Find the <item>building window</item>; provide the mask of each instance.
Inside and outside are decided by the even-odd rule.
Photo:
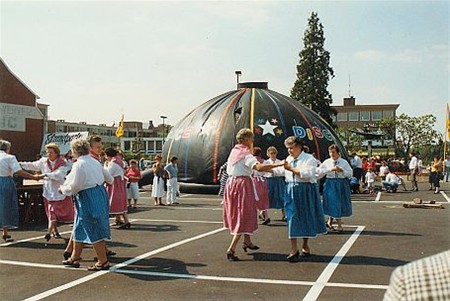
[[[380,111],[375,111],[371,112],[372,117],[372,121],[378,121],[382,120],[382,112]]]
[[[340,121],[347,121],[347,113],[345,112],[341,112],[337,114],[337,119],[338,123]]]
[[[131,141],[124,141],[124,151],[128,151],[131,150]]]
[[[363,121],[370,121],[370,112],[366,111],[362,111],[361,113],[360,111],[360,120]]]
[[[349,121],[359,121],[359,112],[350,112],[349,111],[348,116]]]
[[[390,118],[394,117],[394,111],[383,111],[383,117],[386,118]]]

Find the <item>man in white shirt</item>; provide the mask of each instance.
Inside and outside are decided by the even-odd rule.
[[[399,180],[398,176],[393,173],[391,173],[389,169],[388,169],[385,181],[382,182],[383,185],[387,192],[396,192],[399,185]]]
[[[410,158],[411,158],[409,165],[409,169],[411,177],[412,189],[412,191],[418,191],[417,177],[419,165],[418,167],[418,160],[414,151],[413,150],[410,154]]]
[[[353,169],[353,175],[359,180],[365,180],[361,178],[364,176],[363,175],[362,162],[361,158],[355,152],[352,153],[352,158],[350,162]]]

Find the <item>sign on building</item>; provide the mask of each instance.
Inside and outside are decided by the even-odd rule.
[[[0,103],[0,130],[5,131],[26,132],[26,118],[35,119],[43,119],[43,115],[40,110],[36,107],[30,106],[18,105],[6,103]]]

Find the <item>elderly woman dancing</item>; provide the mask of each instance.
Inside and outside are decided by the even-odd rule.
[[[58,190],[59,186],[63,184],[68,171],[66,163],[63,156],[60,155],[60,150],[57,144],[51,143],[45,146],[47,156],[33,162],[20,162],[20,165],[27,170],[40,171],[44,176],[43,194],[46,214],[48,218],[48,232],[44,237],[48,242],[51,238],[51,234],[55,238],[62,238],[58,231],[57,226],[58,222],[69,223],[73,223],[74,213],[72,198],[69,196],[62,195]]]
[[[282,166],[284,162],[273,164],[260,164],[252,154],[253,140],[253,133],[249,128],[244,128],[237,133],[236,138],[238,143],[232,150],[228,158],[227,171],[229,178],[225,187],[223,220],[224,219],[224,227],[230,229],[230,232],[233,237],[227,252],[227,260],[234,261],[240,260],[235,254],[236,245],[243,234],[244,238],[243,248],[245,252],[249,249],[256,250],[260,248],[253,244],[250,237],[258,228],[257,219],[257,209],[256,202],[259,199],[256,193],[252,179],[252,174],[253,170],[262,171],[269,171],[278,166]]]
[[[3,140],[0,139],[0,223],[3,233],[3,240],[8,242],[14,241],[8,233],[8,228],[18,228],[19,224],[19,214],[17,192],[15,184],[13,180],[13,176],[16,175],[20,176],[24,178],[38,180],[43,178],[43,175],[33,175],[23,170],[20,166],[15,156],[10,154],[11,144],[9,141]]]
[[[113,177],[102,167],[100,163],[89,155],[90,148],[89,143],[85,140],[78,139],[71,142],[72,153],[77,160],[73,165],[71,173],[67,177],[60,190],[64,195],[73,195],[76,209],[76,215],[72,234],[73,236],[74,246],[71,257],[63,262],[64,265],[70,266],[78,268],[80,266],[81,254],[83,248],[83,244],[92,244],[97,256],[97,263],[87,269],[93,271],[109,269],[109,264],[106,253],[106,246],[105,241],[110,239],[109,214],[109,199],[104,185],[105,181],[111,185],[114,181]]]

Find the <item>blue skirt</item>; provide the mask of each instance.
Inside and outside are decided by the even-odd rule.
[[[110,240],[111,238],[109,220],[109,199],[105,188],[102,184],[98,186],[81,191],[74,196],[76,211],[73,232],[74,241],[90,244],[105,240]]]
[[[15,184],[12,177],[0,177],[0,223],[1,227],[13,228],[17,228],[19,225],[19,213],[17,192]]]
[[[287,183],[285,206],[285,212],[288,223],[288,232],[289,238],[315,238],[320,234],[327,233],[322,205],[320,200],[320,196],[317,184],[300,182],[302,183]]]
[[[325,214],[333,218],[337,218],[348,217],[352,215],[351,193],[349,184],[348,179],[343,179],[327,178],[324,185],[323,198],[323,209]]]
[[[286,192],[286,185],[284,177],[267,177],[266,180],[268,188],[269,200],[269,208],[278,209],[284,208],[284,203]]]

